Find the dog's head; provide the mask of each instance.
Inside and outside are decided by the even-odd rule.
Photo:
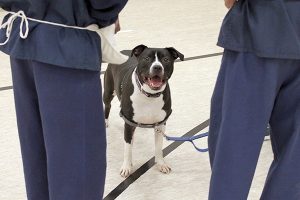
[[[141,83],[143,87],[147,90],[158,91],[162,91],[165,87],[173,72],[174,66],[174,61],[178,58],[183,61],[184,55],[172,47],[164,48],[149,48],[144,45],[139,45],[132,50],[131,56],[135,56],[137,58],[138,62],[137,68],[136,72]]]

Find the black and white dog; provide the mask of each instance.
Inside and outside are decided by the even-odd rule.
[[[149,48],[144,45],[139,45],[132,50],[130,58],[124,63],[120,65],[109,64],[104,77],[104,91],[103,98],[105,106],[105,118],[107,123],[111,107],[111,103],[115,92],[121,104],[120,116],[124,119],[125,123],[124,135],[125,143],[124,161],[120,171],[121,177],[128,177],[132,169],[132,140],[136,127],[154,128],[155,136],[155,160],[160,171],[164,173],[169,173],[171,169],[164,161],[162,149],[163,145],[163,138],[166,122],[171,113],[171,97],[168,82],[173,72],[174,62],[178,57],[183,60],[184,56],[173,47],[167,48]]]

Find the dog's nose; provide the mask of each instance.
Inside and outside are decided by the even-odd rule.
[[[156,72],[161,72],[162,71],[162,67],[159,65],[155,65],[154,67],[153,65],[153,70]]]

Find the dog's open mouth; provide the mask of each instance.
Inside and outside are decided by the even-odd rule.
[[[145,76],[144,81],[151,89],[155,90],[158,90],[165,84],[166,80],[165,80],[161,77],[157,75],[156,75],[152,77],[146,77]]]

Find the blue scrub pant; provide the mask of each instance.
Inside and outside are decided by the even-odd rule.
[[[103,194],[106,171],[106,142],[100,78],[99,72],[65,68],[27,60],[20,60],[11,58],[12,76],[18,127],[23,163],[26,187],[28,200],[101,200]]]
[[[212,171],[209,194],[209,200],[246,200],[248,195],[260,152],[264,139],[266,128],[269,122],[271,129],[271,141],[274,155],[274,159],[270,167],[261,198],[261,200],[300,200],[300,60],[295,60],[263,58],[258,57],[250,53],[242,53],[225,50],[219,74],[217,80],[211,103],[211,118],[208,142],[210,159]]]

